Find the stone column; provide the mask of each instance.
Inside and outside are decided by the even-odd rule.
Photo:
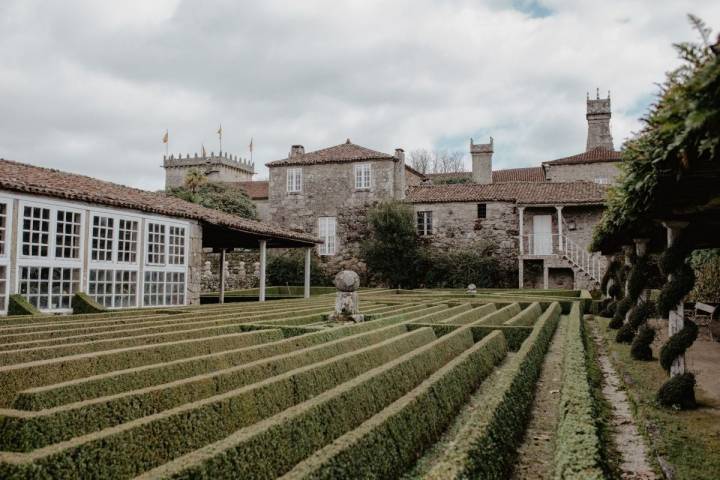
[[[563,219],[562,212],[563,206],[556,206],[558,221],[558,243],[559,251],[563,253]]]
[[[519,249],[520,255],[524,255],[524,211],[525,207],[518,207],[519,219],[519,235],[520,239],[519,244]]]
[[[519,276],[519,287],[521,290],[524,286],[524,261],[521,257],[519,260],[518,268]]]
[[[675,309],[669,312],[668,325],[668,338],[679,332],[684,326],[684,298],[678,304]],[[676,243],[683,228],[687,227],[687,222],[662,222],[667,231],[667,240],[668,248]],[[684,354],[677,357],[672,363],[670,373],[672,377],[685,373],[686,369],[685,364],[685,356]],[[668,279],[670,280],[673,276],[669,274]]]
[[[611,286],[615,283],[615,279],[614,278],[610,278],[606,286],[606,291],[602,293],[604,293],[606,297],[610,297],[609,291],[610,291]],[[614,259],[614,255],[605,255],[606,265],[606,270],[610,265]]]
[[[641,239],[633,239],[635,246],[636,250],[636,254],[638,258],[642,258],[646,256],[647,252],[647,248],[649,241],[646,237]],[[647,289],[644,289],[637,300],[637,304],[639,304],[647,299],[648,295]]]
[[[260,240],[260,259],[259,292],[259,301],[264,303],[266,295],[266,264],[267,242],[266,240]]]
[[[549,267],[547,266],[545,261],[543,261],[543,278],[544,286],[543,288],[547,290],[549,287]]]
[[[629,245],[625,245],[621,248],[623,249],[624,257],[624,265],[628,267],[632,266],[630,259],[631,256],[633,251],[633,246]],[[628,282],[626,278],[625,285],[623,286],[624,290],[624,294],[627,295],[628,291]]]
[[[310,247],[305,248],[305,253],[304,276],[304,298],[310,298],[310,288],[311,266],[311,251],[312,251]]]
[[[226,260],[226,249],[222,247],[220,254],[220,263],[219,286],[219,303],[224,305],[225,289],[225,276],[226,270],[225,266]]]

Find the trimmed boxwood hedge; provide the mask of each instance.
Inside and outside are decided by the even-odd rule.
[[[295,376],[294,381],[281,382],[276,379],[245,388],[258,390],[247,402],[232,403],[228,394],[223,395],[229,400],[221,406],[208,399],[202,402],[205,408],[187,406],[162,414],[153,422],[130,429],[121,426],[93,439],[73,439],[60,450],[54,450],[30,463],[0,466],[0,475],[22,475],[30,471],[51,478],[84,477],[111,478],[136,475],[152,467],[162,465],[161,469],[171,468],[178,461],[191,470],[202,469],[208,477],[228,476],[241,478],[276,475],[288,470],[296,463],[331,440],[353,428],[417,385],[428,376],[472,345],[472,336],[469,330],[460,330],[392,360],[392,348],[387,348],[382,356],[376,347],[367,350],[361,359],[354,353],[352,361],[329,360],[325,362],[327,368],[304,367],[303,381],[299,381],[298,372],[284,374],[285,378]],[[168,460],[192,449],[201,447],[218,460],[193,464],[184,462],[182,457],[163,465]],[[234,443],[235,438],[240,441],[231,448],[219,450],[207,442]],[[336,383],[341,377],[346,382],[321,394],[324,386]],[[281,413],[244,428],[237,426],[256,422],[273,411]],[[405,337],[428,335],[429,330],[416,330]],[[203,458],[197,451],[192,453],[193,458]]]
[[[211,352],[246,347],[279,340],[283,338],[279,329],[256,331],[155,345],[144,346],[62,357],[55,359],[10,365],[0,367],[0,383],[4,388],[0,389],[0,407],[9,406],[17,392],[25,389],[117,370],[170,361],[195,355],[203,351]]]
[[[459,305],[449,306],[449,305],[442,309],[436,312],[420,316],[413,320],[411,322],[432,323],[438,323],[457,315],[466,312],[471,311],[472,305],[468,303],[464,303]]]
[[[71,303],[73,310],[73,314],[84,314],[101,313],[107,310],[92,298],[83,292],[77,292],[73,297]]]
[[[544,357],[559,320],[559,311],[555,308],[549,308],[539,317],[531,334],[518,352],[503,369],[496,385],[483,394],[483,408],[475,411],[449,446],[442,454],[425,478],[442,480],[468,478],[506,478],[510,472],[528,421],[536,383]]]
[[[8,298],[8,316],[17,316],[40,315],[41,313],[38,309],[28,302],[26,298],[19,294],[11,294]]]
[[[416,460],[419,455],[437,440],[472,393],[506,355],[507,347],[502,333],[495,331],[450,362],[413,390],[355,429],[339,438],[298,465],[284,476],[283,480],[300,479],[399,478]]]
[[[491,313],[471,324],[475,326],[480,325],[500,325],[522,311],[519,303],[512,303],[492,313]]]
[[[209,429],[207,438],[233,425],[239,428],[292,405],[335,385],[371,368],[430,342],[436,338],[429,329],[396,336],[406,329],[401,327],[379,343],[355,350],[337,349],[338,357],[318,358],[319,363],[313,362],[312,352],[306,353],[310,360],[303,367],[296,358],[286,359],[284,372],[278,367],[276,372],[266,372],[265,376],[275,374],[272,378],[264,380],[261,373],[255,372],[257,383],[243,374],[242,370],[234,368],[236,374],[201,378],[193,382],[186,380],[159,391],[111,397],[104,401],[69,406],[65,408],[28,413],[18,411],[16,417],[6,416],[0,420],[0,430],[3,434],[0,449],[15,451],[27,451],[168,410],[175,407],[181,412],[173,417],[169,411],[167,416],[159,415],[155,422],[149,423],[141,420],[137,429],[118,434],[130,437],[126,441],[131,442],[143,437],[142,431],[151,432],[151,436],[157,436],[168,427],[176,434],[183,429],[177,425],[180,416],[193,426],[196,419],[203,418],[204,425],[194,425],[194,434],[199,438],[200,430],[214,426],[212,433]],[[294,392],[284,399],[276,398],[266,406],[252,406],[254,401],[266,399],[273,392]],[[211,421],[213,415],[221,411],[225,416],[232,415],[233,419]]]
[[[580,309],[574,307],[570,313],[564,353],[562,385],[560,401],[560,415],[557,433],[554,462],[554,476],[556,480],[574,479],[601,480],[605,478],[603,473],[600,441],[596,424],[595,406],[588,379],[583,329],[584,325]]]
[[[440,321],[442,323],[456,325],[466,325],[472,323],[497,310],[494,304],[484,304],[476,307],[468,311],[456,315],[447,319]]]
[[[503,323],[504,325],[517,326],[529,326],[534,324],[534,323],[542,312],[542,308],[541,308],[539,303],[536,302],[531,304],[524,309],[522,311]],[[556,304],[558,307],[559,309],[559,304]]]

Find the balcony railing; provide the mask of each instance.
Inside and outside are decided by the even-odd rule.
[[[603,274],[603,265],[601,256],[595,252],[588,252],[586,248],[580,245],[566,235],[552,234],[529,234],[521,236],[521,253],[525,255],[550,256],[561,256],[599,282]]]

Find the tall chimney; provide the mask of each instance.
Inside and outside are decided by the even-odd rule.
[[[590,99],[589,92],[587,98],[587,112],[586,116],[588,123],[588,129],[586,149],[588,151],[600,147],[610,150],[614,149],[612,136],[610,128],[611,108],[610,91],[606,99],[599,98],[599,88],[596,93],[596,99]]]
[[[396,200],[403,200],[405,197],[406,186],[405,167],[405,154],[403,148],[396,148],[394,157],[395,157],[394,169],[393,180],[394,178],[393,187],[393,198]]]
[[[492,166],[493,144],[493,138],[490,136],[490,142],[486,144],[475,144],[471,138],[470,147],[470,151],[472,159],[472,179],[474,183],[485,184],[492,183]]]
[[[289,157],[293,157],[295,156],[302,155],[305,153],[304,148],[302,145],[292,145],[290,150]]]

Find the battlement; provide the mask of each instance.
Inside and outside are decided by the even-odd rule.
[[[471,137],[470,146],[470,153],[494,153],[493,144],[494,140],[490,136],[490,142],[486,144],[475,144],[473,139]]]
[[[596,99],[591,99],[588,92],[587,99],[587,117],[589,118],[596,115],[611,115],[611,107],[610,92],[608,92],[608,97],[602,100],[599,96],[599,89],[596,90]]]
[[[216,155],[213,151],[209,155],[203,156],[196,153],[192,156],[189,153],[184,156],[180,154],[163,155],[163,168],[170,168],[205,167],[215,165],[222,165],[234,169],[240,170],[251,175],[255,174],[254,163],[247,160],[236,155],[230,155],[226,152],[221,152]]]

